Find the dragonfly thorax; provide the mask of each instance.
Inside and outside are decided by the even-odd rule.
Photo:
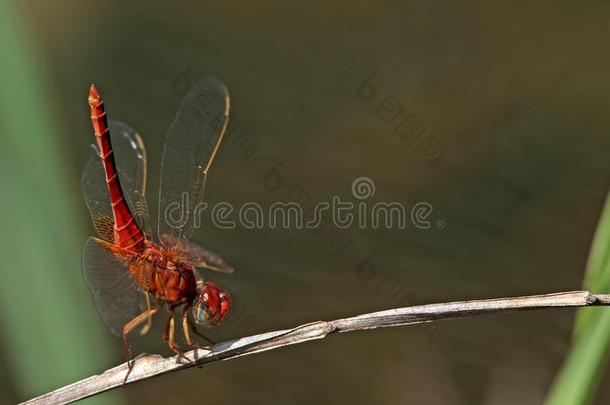
[[[197,293],[197,285],[193,267],[187,264],[182,263],[163,249],[151,244],[144,251],[140,258],[136,267],[136,272],[132,271],[141,284],[147,286],[148,292],[154,295],[156,300],[172,303],[183,303],[192,302]]]
[[[169,270],[176,270],[177,267],[175,261],[171,258],[169,254],[163,250],[152,244],[151,243],[144,251],[142,255],[142,259],[158,268],[168,269]]]

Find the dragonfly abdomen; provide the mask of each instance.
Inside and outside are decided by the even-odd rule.
[[[106,176],[106,181],[108,186],[114,219],[114,243],[121,248],[134,252],[141,252],[144,248],[144,237],[135,220],[125,200],[119,179],[111,143],[109,130],[103,103],[95,87],[92,84],[88,100],[91,110],[91,118],[95,133],[96,139]]]

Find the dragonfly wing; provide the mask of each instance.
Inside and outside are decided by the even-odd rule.
[[[220,256],[209,251],[194,243],[184,239],[179,239],[173,236],[165,234],[161,234],[160,239],[161,245],[177,257],[183,262],[192,265],[193,267],[206,268],[217,271],[227,273],[233,273],[234,269],[223,260]]]
[[[178,238],[190,238],[195,227],[196,215],[202,201],[208,172],[224,134],[228,120],[229,110],[229,92],[220,80],[213,78],[206,78],[195,85],[184,99],[168,132],[163,151],[159,204],[159,237],[164,233]]]
[[[86,241],[83,252],[82,265],[85,280],[92,292],[99,312],[109,329],[118,336],[122,335],[123,327],[130,321],[138,315],[150,308],[150,300],[146,292],[132,275],[129,269],[130,260],[128,256],[122,257],[117,247],[97,238],[91,237]],[[138,330],[143,333],[148,330],[147,324]]]
[[[150,228],[148,210],[145,198],[146,176],[146,151],[140,135],[128,125],[118,121],[110,121],[109,125],[112,146],[122,190],[130,210],[142,232],[150,239]],[[83,194],[97,232],[100,237],[109,242],[114,242],[113,226],[114,222],[109,193],[104,170],[97,147],[93,145],[95,152],[91,157],[83,171],[82,180]]]
[[[105,181],[105,175],[101,161],[95,153],[89,160],[83,171],[81,180],[82,184],[83,194],[92,219],[93,224],[99,236],[106,241],[110,242],[114,242],[114,236],[113,225],[114,223],[109,194],[107,185]]]

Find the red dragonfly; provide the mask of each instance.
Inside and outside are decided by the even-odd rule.
[[[128,125],[113,120],[108,125],[103,103],[95,87],[91,86],[88,100],[91,110],[91,118],[96,137],[95,154],[89,161],[83,172],[82,181],[84,196],[99,238],[91,237],[85,242],[82,264],[85,279],[93,294],[98,310],[110,330],[123,338],[125,354],[128,365],[126,380],[133,367],[128,334],[134,331],[144,334],[149,330],[152,316],[165,306],[169,309],[169,316],[163,335],[171,350],[190,362],[178,346],[175,339],[175,324],[178,317],[188,346],[206,350],[191,339],[190,332],[204,338],[198,331],[195,324],[210,327],[218,325],[229,311],[231,301],[227,293],[210,281],[204,281],[197,269],[204,268],[230,273],[234,271],[223,259],[188,240],[195,228],[197,207],[202,201],[208,172],[227,127],[229,111],[229,97],[227,89],[219,79],[207,78],[195,85],[184,99],[168,132],[163,151],[159,202],[158,243],[153,239],[150,229],[145,193],[146,179],[146,154],[142,138]],[[178,221],[175,217],[176,209],[182,211]]]

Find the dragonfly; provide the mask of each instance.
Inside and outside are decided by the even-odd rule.
[[[230,296],[216,284],[203,278],[201,268],[232,274],[233,269],[220,257],[189,240],[195,230],[197,210],[203,199],[208,173],[226,130],[229,114],[229,93],[222,81],[209,77],[195,84],[184,98],[167,134],[162,155],[157,240],[151,232],[146,195],[146,150],[141,136],[125,123],[107,120],[104,104],[95,86],[91,86],[88,99],[96,142],[93,146],[94,152],[83,171],[82,180],[83,194],[97,234],[85,242],[82,259],[84,278],[92,293],[99,313],[110,330],[122,338],[128,368],[124,384],[134,365],[128,335],[133,333],[145,334],[151,326],[152,316],[165,307],[170,311],[162,337],[174,353],[192,363],[176,342],[176,322],[181,326],[187,345],[195,349],[212,350],[196,343],[190,333],[210,341],[198,331],[197,326],[212,327],[222,322],[231,307]]]

